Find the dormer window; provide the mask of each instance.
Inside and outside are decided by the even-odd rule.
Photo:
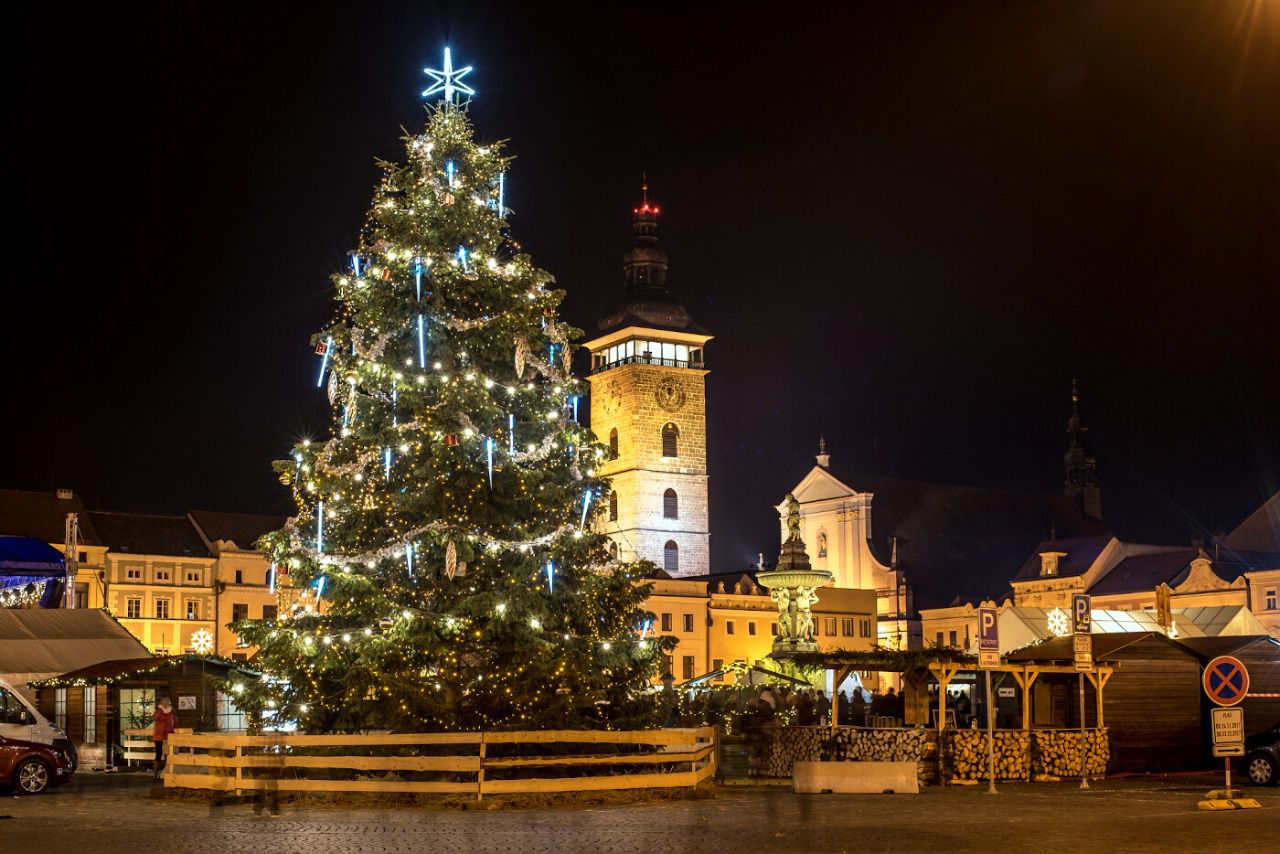
[[[1041,569],[1040,573],[1041,577],[1050,577],[1059,575],[1059,563],[1061,558],[1067,555],[1063,552],[1050,551],[1040,553],[1041,561]]]

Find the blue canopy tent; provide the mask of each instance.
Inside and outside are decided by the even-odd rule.
[[[0,536],[0,606],[7,599],[15,601],[28,598],[22,594],[32,594],[38,589],[37,585],[44,583],[44,591],[40,598],[41,608],[58,608],[66,585],[66,566],[64,556],[47,543],[35,538]]]

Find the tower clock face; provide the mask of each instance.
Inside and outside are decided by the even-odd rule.
[[[620,411],[622,403],[617,383],[611,382],[606,386],[603,402],[603,410],[606,415],[615,415]]]
[[[684,406],[686,399],[686,393],[678,382],[671,378],[664,378],[659,384],[655,393],[656,401],[661,408],[670,412],[676,412]]]

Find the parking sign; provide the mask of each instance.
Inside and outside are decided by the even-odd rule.
[[[993,669],[999,667],[1000,659],[999,652],[998,613],[996,608],[978,608],[979,665],[983,669]]]
[[[1074,594],[1072,599],[1073,611],[1074,634],[1091,634],[1091,597],[1084,594]]]

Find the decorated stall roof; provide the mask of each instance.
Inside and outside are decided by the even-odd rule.
[[[31,682],[30,686],[34,688],[95,685],[107,684],[160,672],[185,663],[203,664],[212,676],[224,676],[232,672],[257,675],[255,671],[241,663],[219,657],[185,654],[170,656],[154,656],[104,661],[57,676]]]

